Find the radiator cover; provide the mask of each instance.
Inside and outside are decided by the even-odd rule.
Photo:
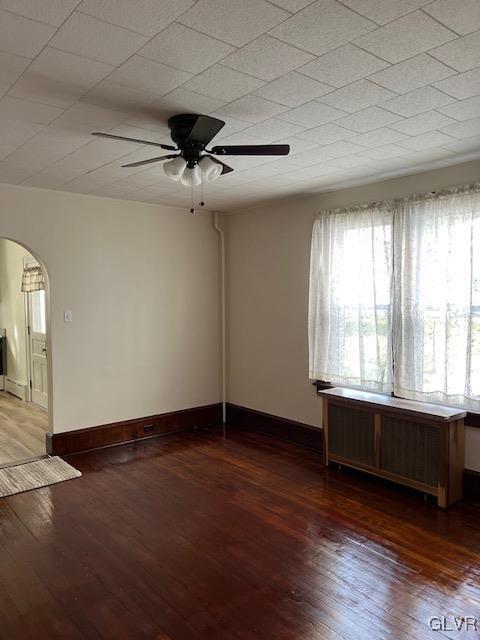
[[[374,414],[371,412],[350,408],[331,405],[329,415],[329,449],[332,454],[360,463],[370,465],[374,465]]]

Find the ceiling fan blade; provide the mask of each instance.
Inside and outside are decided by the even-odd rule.
[[[128,168],[141,166],[150,164],[167,159],[172,159],[178,157],[178,153],[173,155],[168,155],[157,157],[128,164],[124,165],[121,166],[124,168]]]
[[[216,158],[212,156],[208,155],[205,157],[210,157],[213,161],[222,166],[222,173],[221,175],[234,171],[234,169],[220,161]]]
[[[160,147],[167,150],[177,150],[177,148],[173,146],[155,142],[136,139],[128,137],[121,136],[100,132],[93,132],[92,135],[113,139],[131,142],[147,145],[156,146]]]
[[[269,155],[288,155],[291,147],[287,144],[277,145],[234,145],[216,146],[212,148],[210,152],[219,155],[256,155],[260,156]]]
[[[224,126],[225,122],[209,116],[199,115],[196,120],[196,121],[187,137],[186,141],[198,142],[204,145],[208,144]]]

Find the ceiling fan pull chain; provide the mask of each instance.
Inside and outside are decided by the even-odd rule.
[[[197,213],[196,209],[194,207],[194,188],[193,179],[192,179],[190,184],[191,192],[191,207],[190,212],[193,214]]]
[[[205,204],[204,199],[204,189],[203,172],[201,172],[200,175],[200,185],[201,197],[200,206],[203,207],[204,207]]]

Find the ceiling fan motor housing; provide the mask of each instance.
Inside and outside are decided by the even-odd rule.
[[[199,114],[182,114],[171,117],[168,121],[168,126],[171,132],[171,138],[177,145],[181,151],[181,154],[187,162],[187,167],[192,168],[199,162],[201,152],[205,149],[205,143],[196,139],[192,135],[194,132],[194,128],[199,118]]]

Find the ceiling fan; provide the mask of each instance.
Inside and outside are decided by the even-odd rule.
[[[125,167],[136,167],[150,164],[165,160],[170,160],[163,165],[166,176],[175,181],[179,181],[186,186],[196,186],[201,184],[203,179],[210,183],[223,175],[234,170],[213,156],[235,155],[244,156],[288,155],[291,147],[287,144],[261,145],[219,145],[206,150],[206,147],[225,125],[223,121],[206,115],[190,114],[172,116],[168,121],[168,126],[175,146],[99,132],[95,132],[91,135],[155,146],[175,153],[123,165]]]

